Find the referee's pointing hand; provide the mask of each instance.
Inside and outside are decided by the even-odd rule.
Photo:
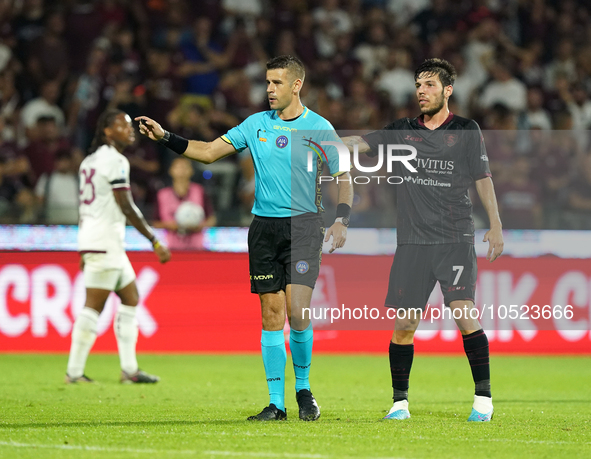
[[[148,117],[144,116],[135,117],[135,121],[139,121],[139,129],[141,134],[146,136],[154,141],[159,141],[164,135],[164,130],[160,124]]]

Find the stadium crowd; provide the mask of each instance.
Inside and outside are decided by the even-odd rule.
[[[0,0],[0,223],[77,224],[77,169],[93,137],[98,115],[107,107],[118,107],[134,117],[143,114],[163,121],[167,128],[188,138],[211,141],[251,114],[269,108],[265,95],[265,62],[271,57],[290,53],[301,58],[308,71],[301,98],[307,106],[329,120],[337,130],[377,130],[396,118],[417,116],[413,69],[427,57],[442,57],[453,63],[459,73],[449,105],[452,113],[476,119],[484,133],[505,229],[591,229],[591,31],[591,3],[582,0],[127,0]],[[247,225],[254,192],[254,169],[247,151],[208,166],[194,163],[194,181],[202,185],[212,201],[219,226]],[[130,161],[133,198],[147,217],[158,221],[157,191],[171,183],[168,173],[174,154],[138,135],[135,145],[125,153]],[[357,187],[351,226],[385,227],[395,225],[393,187],[366,185]],[[335,192],[325,192],[325,206],[330,209]],[[476,217],[485,214],[475,198]],[[485,227],[486,218],[476,220]]]

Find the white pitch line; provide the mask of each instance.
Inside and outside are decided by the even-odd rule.
[[[31,444],[0,441],[0,446],[20,448],[40,448],[66,450],[75,450],[105,452],[119,452],[147,454],[184,454],[193,455],[202,454],[213,456],[226,456],[261,457],[265,457],[313,459],[320,459],[329,458],[329,456],[314,454],[280,453],[250,452],[228,451],[222,451],[172,450],[141,449],[127,448],[104,447],[96,446],[72,445]]]
[[[540,440],[530,440],[508,439],[474,439],[473,441],[478,441],[501,442],[515,442],[524,443],[531,444],[529,443],[536,444],[559,444],[580,445],[587,445],[591,444],[591,442],[580,442],[562,441]]]

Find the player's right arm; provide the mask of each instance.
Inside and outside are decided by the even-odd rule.
[[[341,137],[342,142],[348,147],[350,153],[354,153],[354,146],[358,144],[358,153],[367,153],[371,150],[370,147],[364,139],[360,136],[348,136],[346,137]]]
[[[156,236],[135,204],[128,188],[120,188],[116,189],[113,189],[114,197],[122,212],[133,226],[152,243],[155,252],[161,263],[165,263],[170,260],[171,255],[169,249],[157,240]]]
[[[211,142],[189,140],[186,148],[184,152],[176,152],[188,158],[202,163],[209,164],[237,152],[232,144],[225,141],[220,137]],[[159,123],[145,116],[141,116],[134,119],[140,122],[140,133],[157,142],[161,141],[164,137],[166,132]]]

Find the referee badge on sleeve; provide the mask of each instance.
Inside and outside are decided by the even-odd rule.
[[[306,261],[302,260],[296,263],[296,271],[301,274],[305,274],[309,269],[309,265]]]

